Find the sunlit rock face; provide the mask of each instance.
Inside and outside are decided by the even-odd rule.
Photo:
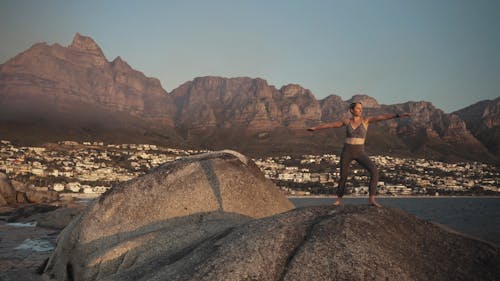
[[[85,212],[66,227],[59,236],[57,247],[46,268],[45,275],[48,279],[59,280],[103,280],[120,274],[134,268],[138,269],[153,263],[170,264],[188,254],[206,241],[214,240],[225,235],[235,227],[252,219],[267,217],[291,210],[293,205],[272,182],[265,178],[256,165],[249,159],[235,151],[221,151],[186,158],[162,165],[145,175],[114,187],[91,205]]]
[[[279,127],[294,128],[304,128],[309,121],[320,119],[320,108],[318,102],[310,91],[297,85],[290,84],[278,90],[274,86],[268,85],[267,81],[258,78],[254,79],[245,77],[233,78],[228,78],[208,76],[209,77],[199,77],[180,86],[172,92],[177,107],[176,122],[177,126],[184,127],[194,130],[202,128],[239,128],[244,127],[246,131],[271,130]]]
[[[80,252],[83,246],[89,247],[92,243],[65,248],[67,257],[62,256],[61,245],[69,234],[64,232],[55,252],[49,263],[43,278],[55,280],[389,280],[494,280],[500,273],[499,247],[448,230],[395,209],[381,208],[365,205],[343,207],[323,206],[302,208],[260,219],[252,219],[222,212],[215,212],[172,219],[146,231],[130,233],[116,237],[111,241],[99,239],[101,247],[87,253]],[[77,257],[75,251],[80,251]]]
[[[488,148],[490,152],[496,155],[500,155],[500,98],[482,101],[455,112],[454,113],[464,120],[468,128],[476,138],[484,144]]]

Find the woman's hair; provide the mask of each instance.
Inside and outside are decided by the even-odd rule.
[[[358,104],[362,105],[362,103],[360,102],[353,102],[349,105],[349,109],[352,110],[353,110],[356,105]]]

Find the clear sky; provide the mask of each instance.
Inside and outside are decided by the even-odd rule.
[[[343,1],[247,0],[122,1],[102,0],[97,1],[55,0],[0,0],[0,64],[38,42],[57,43],[68,46],[76,32],[91,37],[101,46],[109,62],[119,55],[134,68],[148,76],[160,79],[165,90],[170,91],[185,82],[200,76],[247,77],[262,78],[278,88],[289,83],[298,84],[312,91],[318,100],[334,93],[348,100],[353,94],[367,94],[386,104],[426,100],[448,113],[485,99],[493,99],[500,96],[500,0],[347,0]]]

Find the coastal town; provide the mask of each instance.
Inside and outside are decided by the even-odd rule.
[[[419,195],[426,196],[453,195],[500,195],[500,170],[495,166],[477,162],[449,163],[423,159],[399,158],[388,156],[373,156],[371,158],[379,169],[379,181],[377,185],[377,191],[380,195],[397,196]],[[272,179],[275,183],[292,195],[333,194],[340,177],[340,155],[305,155],[298,159],[288,156],[260,159],[256,161],[268,178]],[[352,195],[368,195],[369,173],[363,168],[354,162],[351,165],[350,174],[346,186]]]
[[[146,144],[105,144],[101,142],[82,142],[66,141],[35,147],[17,146],[3,139],[0,143],[0,172],[5,174],[14,185],[28,185],[33,189],[42,191],[53,190],[67,195],[86,194],[98,196],[116,184],[144,174],[161,164],[188,156],[206,152],[206,150],[187,150],[168,148]],[[371,156],[379,170],[380,177],[377,190],[380,195],[395,196],[485,195],[500,195],[500,169],[492,165],[477,162],[447,163],[423,159],[399,158],[387,156]],[[327,195],[332,194],[339,178],[339,156],[330,154],[324,155],[304,155],[300,157],[283,156],[254,159],[254,161],[266,176],[290,196]],[[351,169],[347,187],[348,195],[359,196],[367,195],[369,176],[363,168],[353,163]]]

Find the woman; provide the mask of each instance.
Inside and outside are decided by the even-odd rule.
[[[314,127],[308,128],[309,131],[313,131],[322,129],[335,128],[346,126],[346,137],[343,149],[341,155],[340,163],[341,167],[340,172],[340,179],[337,190],[337,199],[334,205],[340,205],[345,191],[345,185],[349,171],[351,161],[355,160],[362,166],[369,171],[371,177],[369,189],[369,203],[374,206],[381,207],[381,205],[376,202],[375,197],[378,180],[378,171],[376,167],[364,150],[364,145],[369,122],[370,123],[396,118],[407,117],[411,114],[405,113],[399,114],[388,114],[365,118],[362,115],[362,104],[359,102],[355,102],[350,105],[350,112],[353,116],[349,119],[343,120]]]

